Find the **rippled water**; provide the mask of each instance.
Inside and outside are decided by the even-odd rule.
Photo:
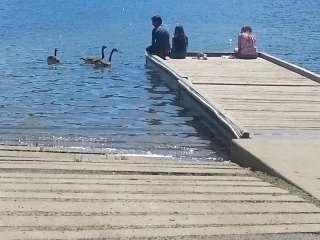
[[[183,23],[190,40],[190,49],[195,50],[220,51],[229,51],[234,48],[237,31],[242,24],[251,24],[257,36],[259,49],[273,54],[314,71],[320,74],[320,50],[319,46],[320,34],[320,0],[295,1],[289,0],[278,1],[272,0],[253,1],[249,0],[203,0],[199,2],[180,0],[173,1],[165,0],[160,1],[150,0],[133,1],[125,0],[70,0],[66,1],[2,0],[0,4],[0,143],[39,144],[65,146],[99,147],[111,149],[116,152],[147,153],[171,155],[186,158],[218,158],[225,154],[225,148],[219,144],[218,138],[206,135],[196,119],[178,104],[175,93],[166,87],[159,79],[156,73],[145,67],[144,48],[150,41],[151,28],[150,15],[161,14],[171,33],[176,23]],[[79,58],[88,55],[99,55],[100,47],[106,43],[108,50],[116,46],[122,53],[114,55],[112,70],[97,70],[82,64]],[[55,68],[46,66],[46,57],[52,54],[54,47],[60,49],[59,53],[62,63]]]

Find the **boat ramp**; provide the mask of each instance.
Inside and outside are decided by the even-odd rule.
[[[67,240],[72,239],[88,239],[92,240],[111,239],[221,239],[227,240],[274,239],[317,239],[320,228],[320,208],[314,202],[290,187],[229,162],[204,161],[198,162],[179,161],[175,159],[117,155],[71,151],[48,148],[0,146],[0,239],[26,239],[30,240],[49,239]]]

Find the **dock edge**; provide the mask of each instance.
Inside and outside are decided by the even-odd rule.
[[[165,64],[164,60],[157,56],[146,53],[146,65],[152,68],[157,68],[157,70],[161,70],[161,73],[165,73],[167,78],[172,78],[175,82],[176,87],[175,88],[179,91],[179,95],[182,95],[181,92],[185,93],[199,106],[203,108],[206,113],[200,113],[199,115],[204,118],[205,122],[210,122],[214,121],[220,123],[221,127],[225,129],[228,133],[230,139],[237,138],[250,138],[249,132],[237,124],[228,116],[222,110],[217,108],[214,104],[210,104],[206,99],[191,86],[187,83],[188,77],[182,75],[175,71]],[[227,55],[230,53],[209,53],[208,57],[211,57],[212,55],[217,56]],[[192,55],[192,52],[187,55]],[[169,83],[170,86],[174,83]],[[197,109],[197,110],[199,114],[199,110]]]

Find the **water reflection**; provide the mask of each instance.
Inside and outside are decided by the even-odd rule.
[[[161,116],[157,118],[156,125],[164,125],[167,130],[166,133],[166,137],[171,136],[181,139],[180,142],[173,146],[175,151],[180,152],[178,155],[184,156],[191,159],[200,158],[224,159],[222,158],[227,156],[228,151],[227,147],[223,145],[211,134],[205,129],[204,125],[193,116],[193,113],[188,111],[182,107],[179,103],[177,92],[166,87],[159,74],[151,69],[146,71],[151,87],[147,89],[150,94],[150,99],[155,100],[152,104],[153,107],[147,111],[157,113],[157,115],[166,114],[170,117],[165,123],[161,122],[162,117]],[[175,131],[175,129],[179,130],[181,131]],[[171,148],[167,146],[169,150]]]
[[[169,155],[183,159],[219,159],[223,154],[217,154],[215,150],[224,151],[223,147],[218,147],[213,144],[211,137],[198,132],[193,116],[178,105],[176,93],[165,86],[156,72],[140,67],[140,73],[128,74],[123,72],[123,67],[128,65],[118,65],[114,68],[103,71],[88,68],[77,63],[65,65],[62,63],[54,67],[29,69],[29,73],[37,71],[30,82],[30,75],[20,75],[20,71],[10,77],[12,81],[5,86],[9,89],[2,97],[3,101],[10,103],[0,108],[1,117],[0,124],[0,142],[5,143],[93,148],[105,149],[106,151],[132,153]],[[25,88],[16,88],[18,81]],[[15,96],[9,91],[16,91]],[[143,63],[135,63],[136,66]],[[12,105],[13,100],[16,104]]]

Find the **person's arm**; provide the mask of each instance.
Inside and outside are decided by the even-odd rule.
[[[240,53],[241,49],[241,34],[239,34],[238,37],[238,53]]]
[[[186,50],[187,50],[189,42],[188,41],[188,37],[186,35]]]
[[[160,51],[161,45],[161,34],[159,29],[160,28],[156,29],[154,33],[153,44],[154,51],[157,53]]]
[[[171,45],[172,49],[174,49],[176,48],[175,40],[174,36],[172,39],[172,47]]]
[[[149,45],[146,49],[146,51],[150,54],[154,54],[155,44],[156,43],[155,36],[155,29],[153,29],[152,32],[152,36],[151,45]]]
[[[253,37],[253,45],[255,49],[256,47],[256,39],[255,35],[251,36]]]
[[[156,39],[155,41],[156,37],[156,35],[155,37],[156,33],[155,29],[153,29],[152,32],[152,41],[151,45],[154,46],[155,44]]]
[[[161,51],[164,51],[164,54],[167,55],[169,53],[170,49],[170,39],[169,32],[165,29],[161,29],[161,31],[159,31],[159,44]]]

